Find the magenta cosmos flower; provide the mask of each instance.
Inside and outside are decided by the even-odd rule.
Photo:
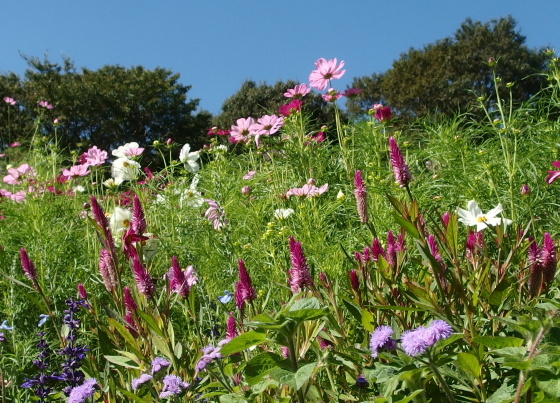
[[[321,91],[325,89],[331,79],[337,79],[341,78],[344,74],[346,70],[340,70],[344,65],[344,61],[341,61],[337,66],[337,59],[325,60],[324,58],[320,58],[315,62],[316,70],[312,71],[309,77],[310,86],[317,89]]]
[[[230,132],[231,136],[230,139],[233,139],[233,143],[242,142],[246,142],[251,134],[251,128],[255,123],[254,118],[248,117],[250,118],[243,118],[237,119],[236,124],[238,125],[232,125]]]
[[[287,93],[284,93],[284,96],[288,98],[293,98],[297,99],[301,98],[307,94],[311,91],[311,88],[308,88],[306,84],[300,84],[302,85],[297,85],[292,89],[287,89]]]
[[[342,95],[346,97],[351,99],[357,97],[362,91],[361,89],[357,88],[349,88],[351,89],[346,89]]]
[[[290,116],[292,114],[296,113],[300,110],[302,105],[302,101],[298,99],[294,99],[293,101],[286,105],[282,105],[279,109],[278,112],[282,115],[286,117]]]
[[[324,94],[322,96],[323,99],[328,102],[336,102],[340,97],[341,99],[342,95],[339,91],[334,90],[333,88],[329,88],[329,90]]]
[[[560,177],[560,170],[557,170],[553,171],[548,171],[548,175],[546,179],[547,184],[550,185]],[[550,164],[552,165],[556,168],[560,168],[560,161],[555,161]]]

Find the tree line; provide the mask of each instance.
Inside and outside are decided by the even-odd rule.
[[[34,121],[40,117],[42,131],[52,133],[55,125],[60,146],[69,149],[84,149],[94,144],[107,150],[132,140],[144,145],[170,138],[179,143],[188,143],[199,149],[207,140],[206,132],[214,125],[226,129],[240,117],[258,118],[265,114],[277,113],[278,107],[287,102],[282,93],[299,83],[290,80],[272,85],[246,80],[237,93],[224,101],[220,115],[213,116],[207,111],[197,111],[199,100],[186,97],[191,87],[179,82],[180,75],[164,68],[149,70],[139,66],[127,68],[116,65],[107,65],[97,70],[77,69],[71,60],[65,58],[61,64],[26,56],[28,67],[23,78],[12,73],[0,74],[0,99],[13,98],[18,103],[0,102],[0,150],[6,149],[10,144],[30,139],[35,128]],[[362,90],[357,97],[346,101],[345,119],[363,116],[376,103],[388,105],[403,122],[432,113],[451,115],[471,110],[476,98],[490,99],[494,94],[493,73],[501,79],[501,86],[507,86],[516,102],[526,101],[546,86],[545,73],[550,54],[540,49],[531,49],[526,46],[526,39],[516,28],[516,21],[510,16],[485,23],[466,20],[453,35],[418,49],[411,48],[400,56],[387,71],[353,79],[352,86]],[[318,124],[334,125],[333,107],[317,94],[309,95],[310,110],[316,111],[312,117]],[[49,101],[55,108],[49,109],[37,105],[42,100]]]

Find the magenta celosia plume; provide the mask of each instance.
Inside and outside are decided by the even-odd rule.
[[[289,272],[289,284],[291,289],[294,294],[304,290],[305,288],[313,286],[313,282],[308,268],[306,259],[303,253],[301,243],[297,241],[290,235],[289,242],[290,254],[292,266]]]
[[[365,185],[362,178],[360,170],[356,170],[355,174],[354,187],[354,192],[356,200],[358,214],[362,223],[368,223],[367,204],[367,193]]]
[[[411,176],[408,165],[406,164],[403,156],[394,138],[390,137],[389,141],[390,151],[389,149],[391,164],[392,164],[395,180],[401,187],[407,187],[411,180]]]

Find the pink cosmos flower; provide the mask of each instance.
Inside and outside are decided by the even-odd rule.
[[[271,135],[277,132],[284,124],[284,118],[276,115],[264,115],[258,119],[257,123],[253,124],[250,129],[251,134],[255,136],[255,141],[258,147],[260,143],[259,139],[261,135]]]
[[[279,109],[278,112],[282,115],[286,117],[296,113],[300,110],[302,105],[302,101],[298,99],[294,99],[293,101],[286,105],[282,105]]]
[[[10,105],[12,105],[12,106],[16,104],[16,102],[13,98],[9,97],[4,97],[3,100]]]
[[[300,84],[302,85],[297,85],[292,89],[287,89],[287,92],[283,94],[285,97],[290,98],[294,98],[298,99],[301,98],[307,94],[311,91],[311,88],[308,88],[306,84]]]
[[[130,158],[135,157],[141,155],[145,148],[141,148],[137,142],[130,142],[132,143],[127,143],[122,146],[120,146],[115,150],[112,151],[112,155],[121,158],[126,157]]]
[[[215,126],[208,130],[207,135],[212,136],[212,135],[225,136],[230,134],[230,131],[221,129],[219,127]]]
[[[18,203],[23,203],[25,200],[26,196],[26,192],[22,190],[10,195],[10,199]]]
[[[351,89],[346,89],[343,94],[343,96],[344,96],[351,99],[356,97],[356,96],[362,92],[362,90],[358,88],[349,88]]]
[[[76,165],[71,167],[69,168],[71,169],[64,169],[63,171],[63,175],[69,177],[84,176],[90,173],[88,169],[88,165]]]
[[[39,106],[50,110],[51,109],[53,109],[53,107],[52,105],[47,102],[49,101],[39,101],[38,104]]]
[[[107,152],[99,149],[98,150],[97,146],[93,146],[92,148],[88,149],[88,150],[85,154],[85,164],[89,166],[99,166],[103,164],[107,158]]]
[[[378,120],[378,121],[382,123],[390,121],[392,117],[392,113],[390,108],[386,106],[382,107],[375,108],[375,111],[374,118]]]
[[[324,94],[322,96],[323,99],[328,102],[337,102],[335,101],[342,97],[342,94],[338,91],[334,90],[333,88],[329,88],[329,90]]]
[[[546,179],[546,183],[549,185],[550,185],[560,177],[560,170],[554,170],[556,171],[548,171],[548,175]],[[555,168],[559,168],[560,169],[560,161],[555,161],[551,163]]]
[[[233,139],[235,143],[240,142],[244,142],[248,141],[251,130],[251,126],[255,124],[255,122],[253,118],[250,117],[245,119],[241,118],[236,121],[237,125],[232,125],[230,133],[231,135],[231,139]]]
[[[213,222],[213,226],[215,230],[220,230],[228,222],[225,218],[225,214],[223,210],[216,201],[209,199],[204,199],[210,206],[205,213],[205,216],[208,220]]]
[[[8,146],[12,148],[17,147],[21,145],[19,142],[16,142],[12,143]]]
[[[331,79],[337,79],[341,78],[344,74],[346,70],[340,70],[344,65],[344,61],[341,61],[339,65],[337,65],[337,58],[326,61],[323,57],[314,62],[317,69],[312,71],[309,77],[310,86],[320,91],[324,90]]]
[[[23,164],[16,168],[8,168],[9,175],[4,176],[3,181],[6,183],[11,185],[20,184],[22,180],[26,177],[30,178],[34,178],[36,176],[36,172],[34,168],[29,166],[28,164]]]
[[[313,134],[310,138],[317,143],[320,143],[324,141],[325,140],[325,136],[324,132],[320,131],[321,132],[317,132],[314,136]]]
[[[252,178],[256,172],[257,171],[249,171],[248,173],[243,176],[243,178],[244,180],[248,180]]]
[[[312,184],[306,183],[303,187],[290,189],[286,193],[287,197],[293,196],[304,197],[308,198],[311,197],[316,197],[324,193],[328,190],[328,184],[325,184],[320,187],[319,188]]]

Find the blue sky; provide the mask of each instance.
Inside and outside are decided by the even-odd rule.
[[[63,56],[72,58],[77,67],[96,69],[107,64],[118,64],[126,67],[141,65],[147,68],[163,67],[179,73],[181,83],[193,86],[187,96],[200,99],[200,107],[217,115],[224,100],[236,92],[246,79],[272,84],[279,80],[291,79],[306,82],[316,60],[321,57],[345,60],[346,75],[335,84],[343,90],[354,77],[385,71],[400,54],[412,47],[418,48],[451,35],[467,17],[484,22],[510,14],[514,17],[529,47],[551,47],[560,50],[560,0],[396,0],[386,1],[368,0],[344,1],[286,0],[282,1],[260,0],[100,0],[87,2],[78,0],[22,0],[4,2],[0,15],[0,72],[12,71],[21,75],[27,66],[19,54],[41,57],[47,52],[51,61],[61,62]]]

